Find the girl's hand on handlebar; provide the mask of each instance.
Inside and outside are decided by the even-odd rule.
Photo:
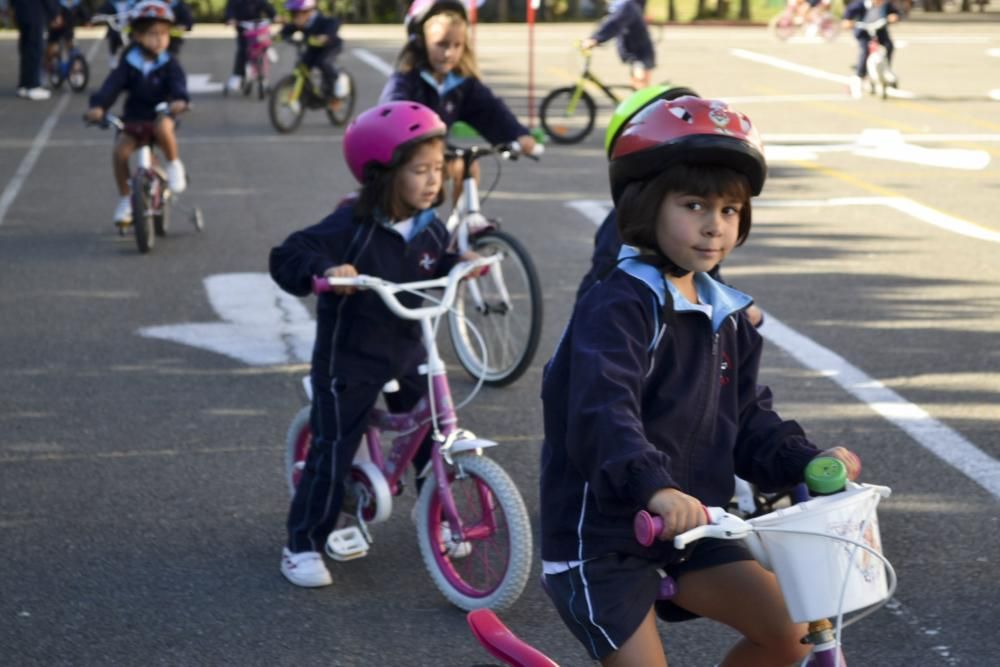
[[[579,46],[580,50],[585,51],[593,49],[597,45],[597,41],[589,37],[584,39],[579,42]]]
[[[537,143],[535,138],[532,135],[528,134],[517,137],[517,142],[520,147],[521,153],[528,156],[533,155]]]
[[[473,262],[482,258],[482,256],[472,250],[466,250],[460,254],[461,260],[465,262]],[[465,278],[472,278],[479,277],[489,272],[489,266],[482,266],[468,274]]]
[[[181,100],[175,100],[169,103],[168,112],[171,116],[177,116],[187,110],[188,110],[189,106],[188,102]]]
[[[824,456],[838,459],[846,466],[848,480],[855,481],[860,475],[862,468],[860,458],[854,453],[844,447],[836,447],[820,452],[817,456]]]
[[[100,107],[92,107],[86,111],[84,116],[87,122],[92,123],[100,123],[103,119],[105,115],[105,110]]]
[[[324,273],[324,277],[347,278],[352,278],[359,275],[355,267],[350,264],[343,264],[327,269]],[[351,286],[336,286],[331,289],[335,294],[348,295],[355,293],[358,288]]]
[[[663,521],[663,530],[658,538],[662,540],[672,539],[676,535],[706,523],[707,519],[704,507],[699,500],[674,488],[666,488],[656,492],[647,504],[647,509],[652,513],[661,517]]]

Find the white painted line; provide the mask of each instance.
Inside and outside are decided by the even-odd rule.
[[[838,355],[785,325],[770,313],[766,313],[764,324],[760,330],[762,335],[805,366],[834,381],[849,393],[909,435],[912,439],[946,463],[957,469],[992,494],[995,498],[1000,499],[1000,462],[985,453],[954,430],[933,418],[920,407],[909,402]],[[600,225],[610,208],[608,200],[584,200],[577,202],[567,202],[567,206],[579,211],[595,225]],[[767,205],[763,199],[755,205]],[[786,200],[783,204],[793,205]]]
[[[189,73],[187,76],[187,86],[189,94],[207,94],[222,93],[223,83],[215,83],[211,82],[211,74]]]
[[[805,94],[783,95],[737,96],[728,97],[724,95],[721,99],[733,105],[738,105],[759,103],[815,102],[819,101],[830,102],[853,102],[854,100],[846,91],[841,94]]]
[[[66,90],[46,119],[36,136],[28,152],[21,161],[14,175],[8,183],[0,197],[0,227],[4,223],[7,213],[33,169],[55,126],[74,94],[70,91]],[[90,61],[102,40],[98,40],[93,43],[86,54],[86,59]],[[24,102],[30,105],[34,102]]]
[[[989,92],[989,97],[993,100],[1000,101],[1000,89],[994,89]]]
[[[833,82],[849,86],[853,77],[833,74],[822,70],[783,59],[742,49],[730,49],[730,53],[738,57],[768,65],[814,78]],[[913,92],[893,88],[889,88],[886,93],[891,97],[911,99],[917,97]]]
[[[394,70],[393,66],[377,55],[366,49],[360,48],[356,48],[352,50],[353,55],[387,77],[391,76]]]
[[[793,144],[797,143],[806,144],[820,144],[827,143],[834,144],[854,142],[858,140],[859,135],[855,133],[845,134],[775,134],[763,134],[762,139],[765,144],[770,143]],[[933,143],[969,143],[1000,142],[1000,134],[910,134],[900,133],[900,137],[904,142],[916,144]]]
[[[866,404],[888,421],[908,434],[912,439],[946,463],[957,469],[992,494],[995,498],[1000,499],[1000,462],[985,453],[957,432],[933,418],[921,408],[909,402],[838,355],[785,325],[772,315],[766,314],[760,333],[767,339],[795,358],[803,365],[831,379],[860,401]]]
[[[992,57],[996,57],[1000,58],[1000,48],[991,48],[986,51],[986,52],[988,56]]]

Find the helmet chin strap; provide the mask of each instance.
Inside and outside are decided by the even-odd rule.
[[[670,259],[667,255],[657,248],[651,253],[642,253],[635,257],[636,260],[641,261],[655,267],[661,271],[672,277],[681,278],[693,272],[678,265]]]

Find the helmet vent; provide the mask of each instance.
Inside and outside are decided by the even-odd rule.
[[[390,108],[386,108],[381,111],[380,116],[385,117],[391,114],[392,113],[392,109]]]
[[[410,125],[408,129],[410,132],[414,132],[420,128],[422,124],[416,123],[411,125]]]

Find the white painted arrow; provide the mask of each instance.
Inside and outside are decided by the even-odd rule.
[[[142,328],[137,331],[142,336],[170,341],[204,349],[228,356],[253,366],[268,366],[309,361],[315,335],[315,324],[308,309],[295,297],[283,292],[266,273],[234,273],[209,276],[204,281],[210,304],[224,322],[208,323],[187,323]]]

